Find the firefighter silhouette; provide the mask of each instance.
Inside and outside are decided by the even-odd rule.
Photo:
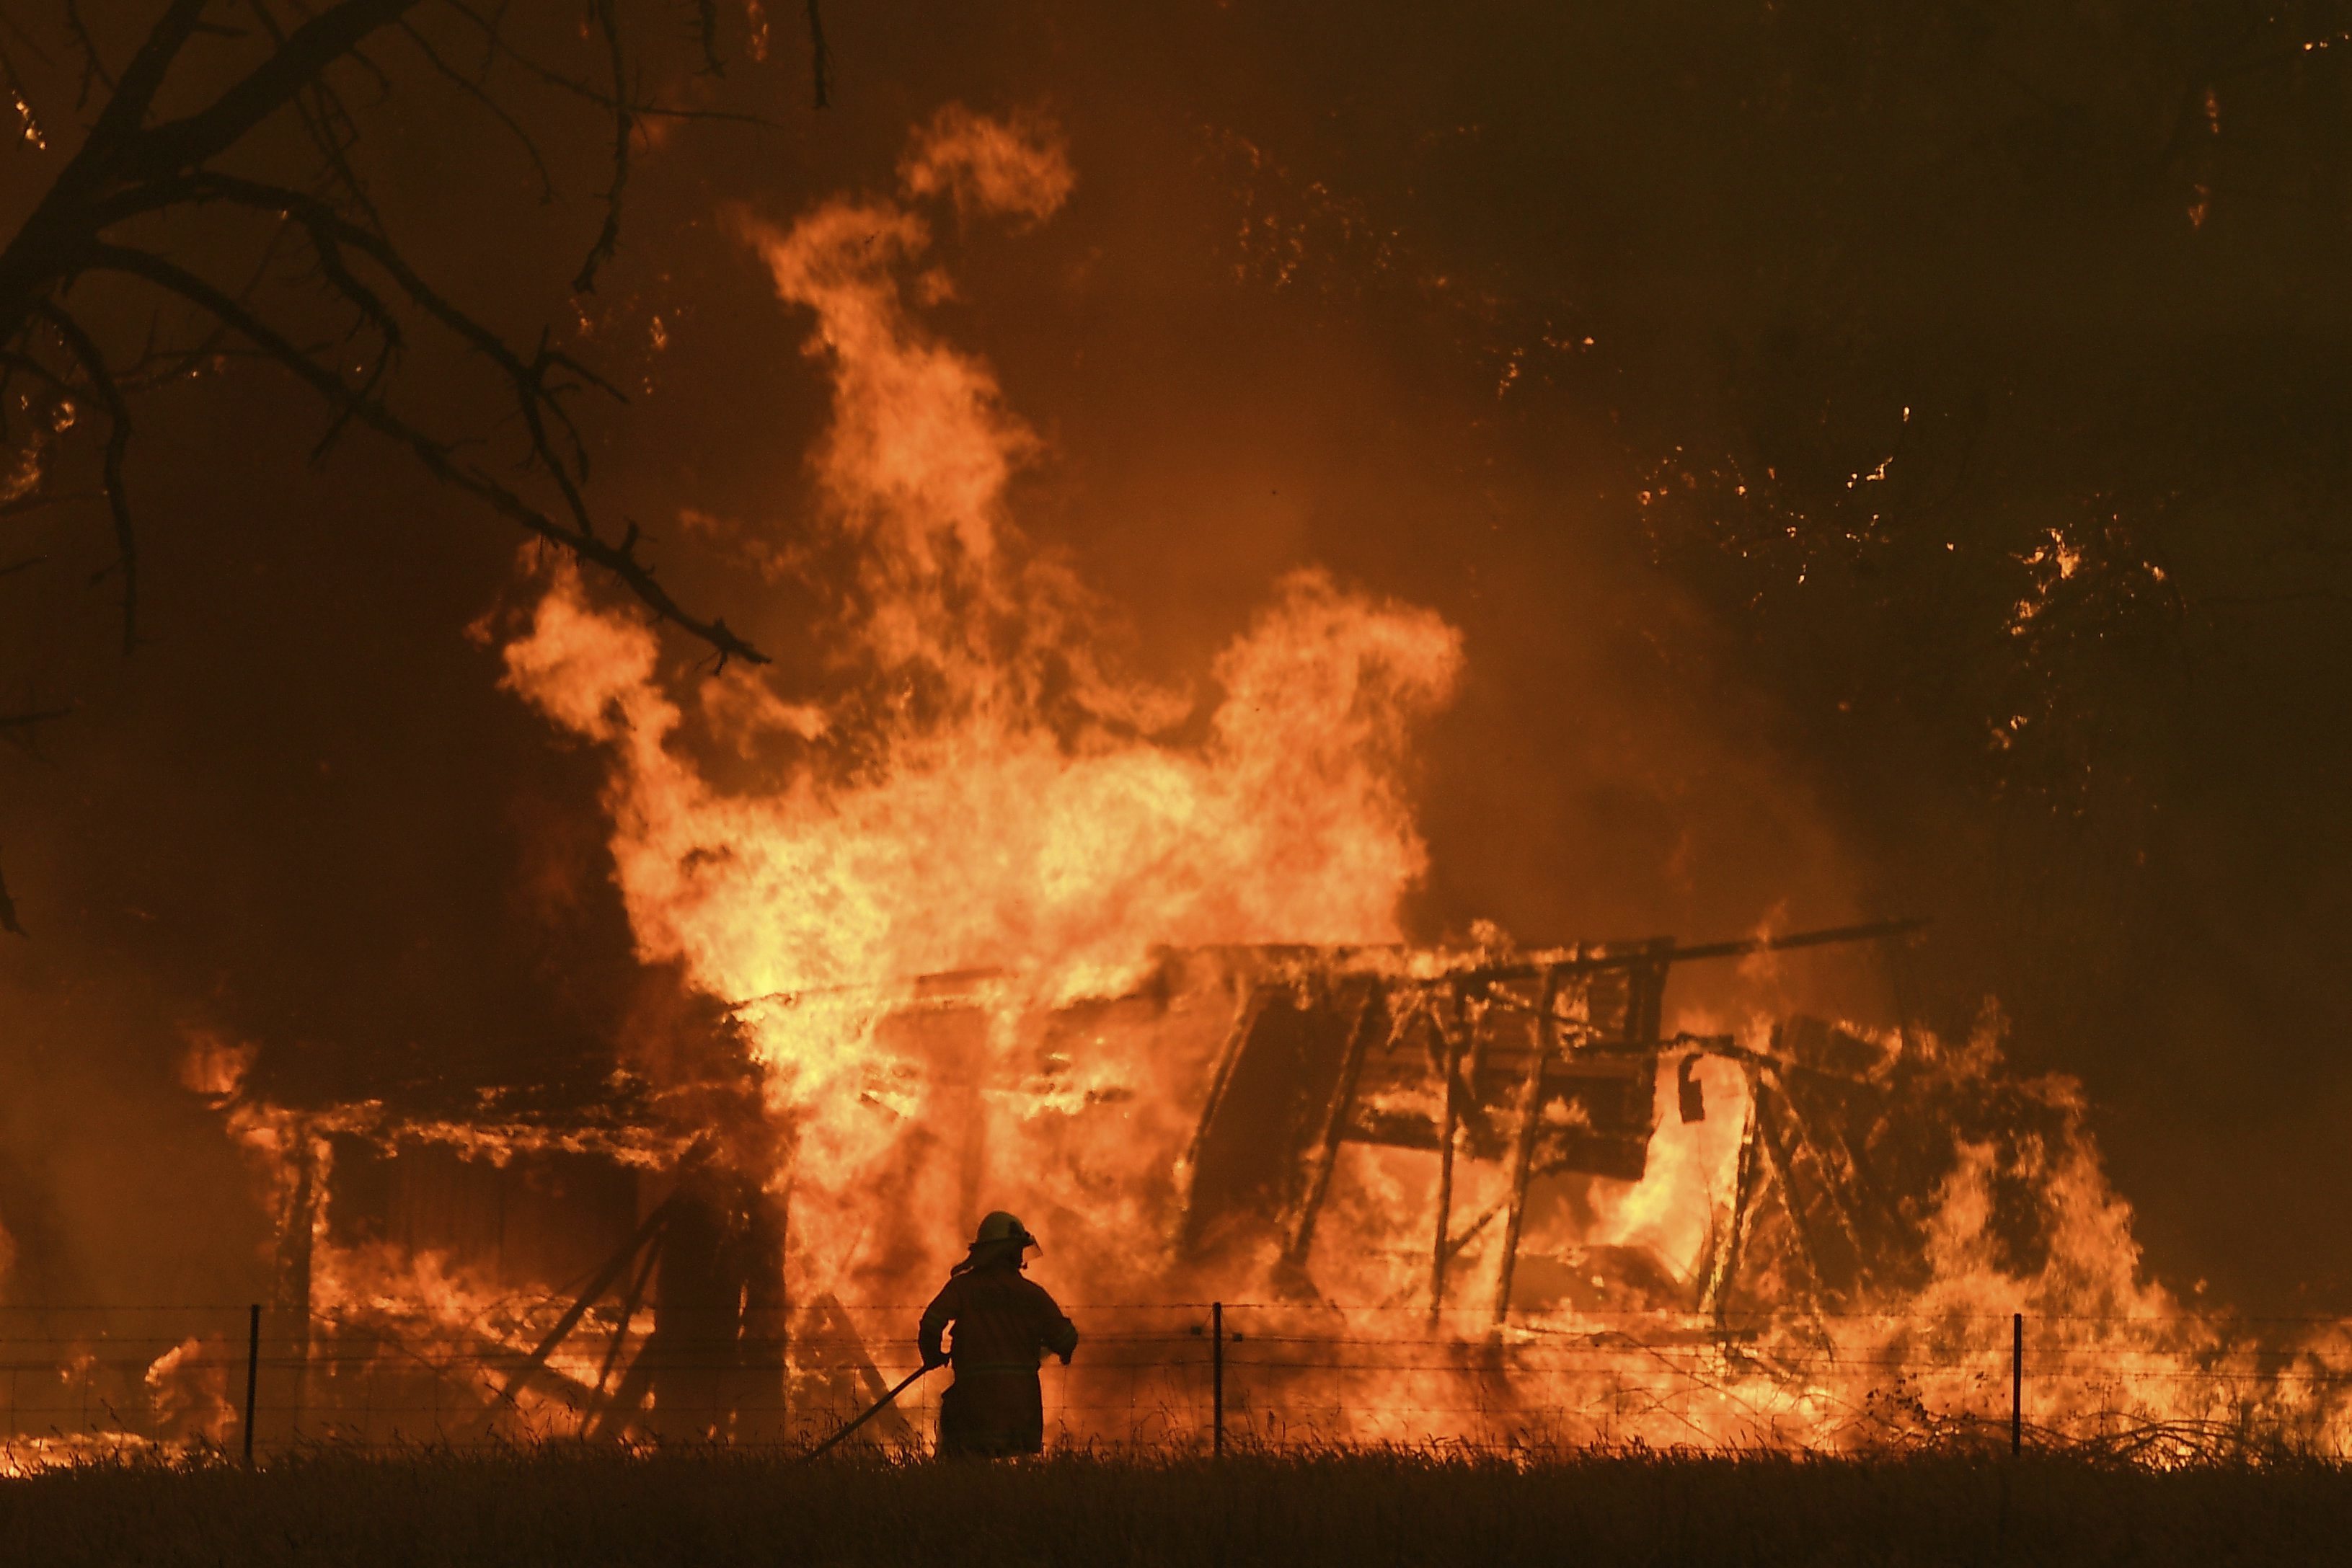
[[[967,1255],[919,1320],[919,1343],[926,1366],[951,1365],[953,1385],[941,1396],[938,1445],[940,1456],[1004,1457],[1041,1452],[1044,1434],[1039,1364],[1049,1351],[1067,1364],[1077,1343],[1078,1333],[1045,1289],[1024,1277],[1025,1252],[1039,1247],[1035,1238],[1012,1214],[997,1210],[983,1218]],[[941,1339],[952,1324],[953,1334],[946,1349]]]

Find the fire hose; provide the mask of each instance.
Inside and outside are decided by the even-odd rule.
[[[888,1406],[908,1388],[940,1363],[920,1365],[887,1392],[870,1406],[819,1445],[801,1457],[800,1463],[813,1460],[829,1451]]]

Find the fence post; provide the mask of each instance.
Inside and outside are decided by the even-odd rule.
[[[1213,1453],[1220,1458],[1224,1450],[1224,1395],[1223,1309],[1221,1301],[1212,1306],[1213,1370]]]
[[[262,1306],[256,1302],[249,1309],[248,1350],[242,1437],[244,1463],[248,1469],[254,1465],[256,1409]]]
[[[2022,1383],[2023,1317],[2021,1312],[2012,1314],[2011,1371],[2012,1375],[2011,1447],[2012,1458],[2021,1454],[2022,1430]]]

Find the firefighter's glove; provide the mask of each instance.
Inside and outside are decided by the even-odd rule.
[[[923,1368],[927,1371],[949,1364],[949,1357],[943,1349],[937,1347],[926,1347],[923,1352]]]
[[[1072,1353],[1065,1351],[1058,1354],[1058,1358],[1061,1364],[1066,1367],[1071,1364]]]

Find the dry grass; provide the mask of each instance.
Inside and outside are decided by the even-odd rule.
[[[273,1565],[642,1565],[1007,1563],[1097,1568],[1131,1564],[1368,1568],[1387,1564],[1907,1564],[2313,1563],[2339,1560],[2352,1536],[2352,1471],[2326,1464],[2207,1465],[2167,1473],[2074,1460],[1925,1456],[1874,1462],[1754,1458],[1592,1457],[1526,1468],[1412,1452],[1153,1462],[1074,1457],[1020,1466],[900,1464],[867,1458],[799,1466],[773,1458],[723,1452],[635,1456],[549,1450],[471,1457],[425,1453],[389,1459],[318,1453],[247,1473],[225,1466],[102,1465],[0,1482],[0,1563]]]

